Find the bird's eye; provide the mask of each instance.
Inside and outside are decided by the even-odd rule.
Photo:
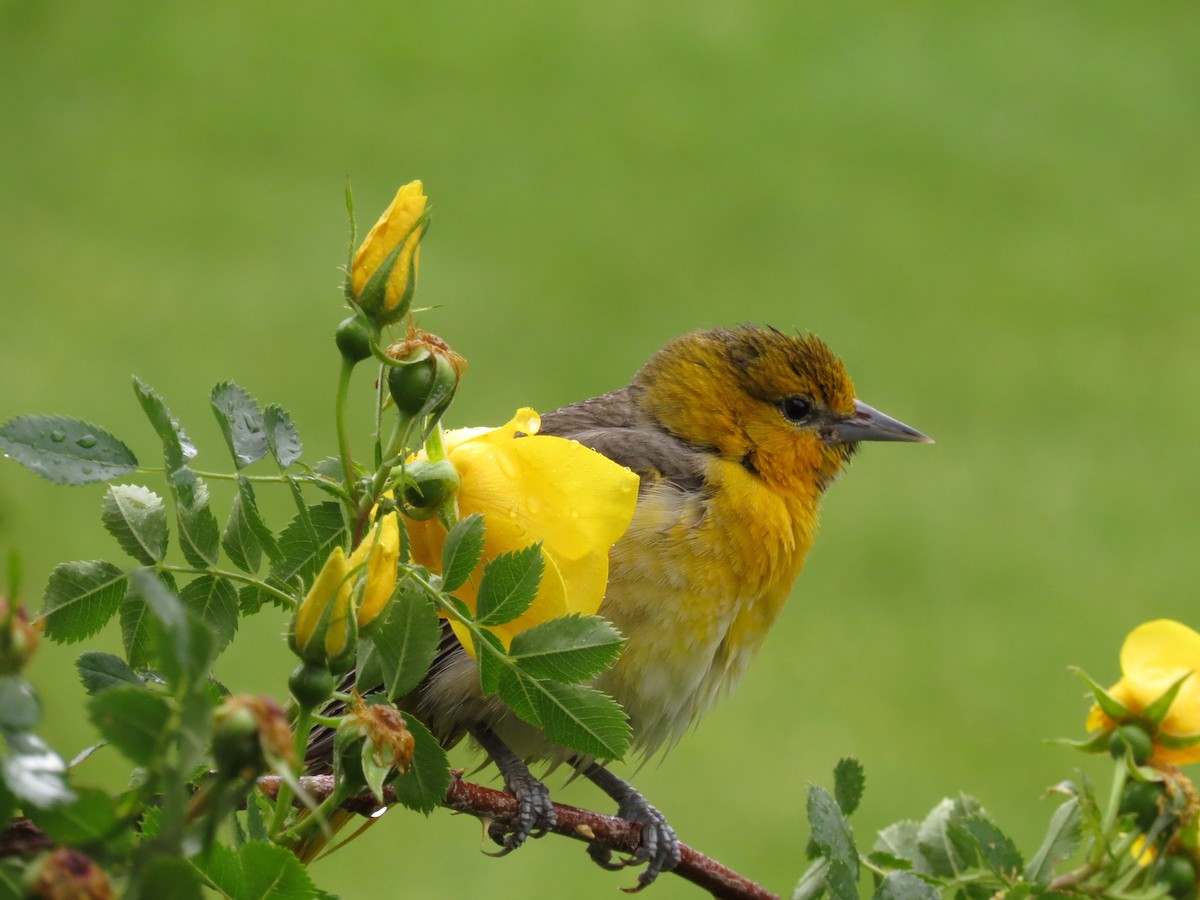
[[[801,423],[810,418],[814,411],[814,405],[812,399],[803,395],[798,395],[785,398],[779,404],[780,410],[786,419],[794,423]]]

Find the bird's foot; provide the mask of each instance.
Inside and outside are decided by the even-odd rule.
[[[637,887],[623,889],[629,893],[639,891],[655,881],[659,874],[673,870],[681,860],[680,844],[675,832],[664,815],[648,802],[641,794],[634,792],[619,803],[618,816],[626,821],[641,825],[640,839],[634,854],[636,863],[646,863],[646,868],[639,874]],[[593,859],[599,862],[593,853]]]
[[[495,821],[488,826],[488,835],[503,849],[492,855],[503,856],[518,848],[530,837],[540,838],[556,825],[556,814],[546,786],[526,769],[522,771],[510,771],[505,773],[505,787],[517,800],[517,815],[507,823]]]

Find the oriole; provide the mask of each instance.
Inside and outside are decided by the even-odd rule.
[[[636,512],[627,531],[610,552],[610,577],[600,614],[614,622],[627,639],[617,663],[594,683],[620,701],[630,718],[635,747],[646,754],[672,743],[738,680],[779,614],[815,537],[821,496],[864,440],[930,442],[928,437],[859,401],[842,361],[816,336],[791,336],[774,329],[746,326],[695,332],[673,340],[649,360],[627,387],[544,414],[540,434],[514,439],[535,440],[546,434],[573,439],[634,470],[641,478]],[[518,798],[519,817],[509,830],[493,830],[493,836],[509,851],[554,822],[548,791],[525,765],[534,760],[567,761],[619,803],[618,815],[644,826],[637,856],[648,863],[638,880],[644,885],[679,862],[679,844],[666,819],[635,790],[606,769],[603,761],[574,758],[480,690],[476,665],[448,631],[439,656],[418,695],[416,711],[448,745],[469,733],[499,767],[507,787]],[[594,845],[591,856],[605,867],[614,867],[608,850]]]

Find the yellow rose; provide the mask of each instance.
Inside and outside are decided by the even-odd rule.
[[[374,621],[385,608],[396,588],[400,540],[399,524],[397,514],[393,512],[383,516],[368,535],[350,555],[347,565],[352,569],[363,565],[363,588],[357,611],[357,623],[360,629]]]
[[[1154,747],[1152,761],[1162,764],[1181,764],[1200,761],[1200,679],[1195,675],[1200,669],[1200,634],[1188,627],[1172,620],[1160,619],[1140,625],[1127,635],[1120,654],[1122,677],[1107,693],[1130,711],[1129,721],[1150,726]],[[1159,723],[1146,722],[1142,713],[1184,676],[1189,676],[1182,683],[1174,700]],[[1090,711],[1087,723],[1088,731],[1109,731],[1120,724],[1095,705]]]
[[[425,229],[424,217],[428,198],[424,195],[422,181],[416,180],[401,187],[390,205],[366,236],[353,257],[350,274],[351,290],[356,303],[379,324],[394,322],[406,313],[415,287],[419,265],[419,244]],[[372,277],[398,248],[399,250],[385,285],[372,281]]]
[[[481,566],[455,594],[474,610],[482,564],[502,554],[541,542],[546,571],[531,607],[514,621],[491,629],[507,647],[515,635],[546,620],[570,613],[593,614],[598,610],[608,581],[608,551],[628,527],[636,505],[639,479],[635,473],[574,441],[551,436],[516,438],[517,433],[536,435],[541,421],[531,409],[520,409],[512,420],[500,428],[459,429],[447,432],[443,439],[447,454],[462,479],[457,498],[460,515],[483,514],[485,523],[485,542]],[[438,522],[407,521],[414,561],[438,572],[446,533]],[[451,621],[460,642],[474,654],[474,648],[467,630]]]
[[[296,611],[291,632],[292,649],[307,662],[331,666],[343,656],[351,642],[347,626],[354,624],[350,614],[352,587],[351,570],[342,547],[338,546],[331,552]]]

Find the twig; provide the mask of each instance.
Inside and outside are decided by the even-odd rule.
[[[681,862],[672,872],[723,900],[779,900],[778,896],[713,859],[681,843]],[[617,852],[632,854],[640,842],[641,826],[622,819],[556,803],[554,807],[557,820],[554,833],[585,842],[596,840]],[[464,781],[461,772],[454,772],[443,806],[484,819],[507,823],[516,815],[516,801],[512,794]],[[342,809],[362,815],[369,815],[396,802],[394,794],[387,788],[382,806],[370,795],[352,797],[343,802]],[[330,794],[333,788],[333,776],[318,775],[301,777],[301,783],[310,796],[319,801]],[[279,787],[279,777],[265,776],[258,781],[262,793],[274,798]]]

